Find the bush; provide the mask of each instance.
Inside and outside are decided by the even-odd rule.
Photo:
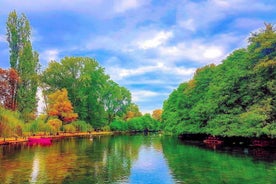
[[[83,132],[92,131],[93,129],[93,127],[89,124],[84,121],[82,121],[78,120],[80,121],[75,121],[71,124],[77,129],[75,130],[79,132]]]
[[[108,131],[106,132],[110,131],[110,127],[107,125],[103,127],[102,128],[103,131]]]
[[[30,133],[35,134],[39,132],[45,132],[43,133],[54,131],[53,128],[54,127],[49,126],[51,125],[43,122],[45,121],[41,119],[37,119],[35,120],[34,120],[29,123],[25,124],[25,126],[24,131],[28,132],[32,132]]]
[[[72,133],[76,132],[76,128],[71,124],[67,124],[63,126],[63,130],[66,132]]]
[[[142,119],[142,117],[135,117],[128,121],[128,124],[129,130],[134,131],[143,131],[144,129]]]
[[[151,117],[149,114],[147,114],[145,115],[140,117],[136,117],[131,119],[127,122],[128,124],[128,129],[131,131],[142,131],[148,129],[146,130],[157,131],[159,130],[161,126],[160,122],[159,122]]]
[[[3,137],[22,136],[23,128],[24,124],[22,120],[20,120],[19,115],[17,112],[14,112],[0,107],[0,136]]]
[[[110,125],[110,129],[113,131],[126,131],[128,130],[128,126],[126,122],[122,120],[117,120],[113,121]]]
[[[52,119],[48,120],[47,124],[50,128],[50,133],[57,133],[60,129],[62,125],[62,121],[58,119]]]

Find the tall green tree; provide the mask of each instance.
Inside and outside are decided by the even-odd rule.
[[[109,124],[113,121],[116,116],[123,117],[123,116],[126,112],[128,107],[131,103],[131,93],[124,87],[119,86],[118,84],[111,80],[108,83],[104,92],[104,95],[103,100],[104,106],[107,112],[108,118],[108,122]]]
[[[55,61],[51,61],[48,66],[43,72],[41,76],[41,80],[46,86],[47,91],[44,91],[44,93],[51,93],[57,90],[63,89],[63,88],[67,89],[68,93],[69,100],[71,101],[74,108],[75,112],[77,112],[80,120],[83,120],[93,125],[95,128],[100,126],[96,126],[96,124],[101,124],[105,121],[99,118],[105,113],[102,113],[103,109],[103,105],[99,103],[104,85],[109,77],[105,75],[102,67],[93,59],[85,57],[65,57],[59,62]]]
[[[224,136],[237,136],[256,137],[263,136],[276,137],[276,54],[276,32],[274,27],[270,24],[266,24],[264,29],[252,34],[249,40],[249,46],[245,49],[239,49],[230,54],[220,65],[208,65],[197,70],[192,80],[182,84],[174,91],[164,103],[163,107],[164,111],[162,115],[163,125],[165,130],[173,133],[184,134],[190,133],[194,134],[203,133]]]
[[[104,69],[100,66],[96,60],[85,57],[65,57],[60,62],[52,61],[43,73],[41,77],[41,81],[48,86],[46,91],[51,92],[64,88],[68,89],[68,96],[74,108],[75,112],[79,114],[79,119],[91,124],[95,128],[100,128],[108,124],[113,120],[115,116],[123,116],[131,100],[131,96],[129,91],[123,87],[121,87],[109,78],[109,76],[105,74]]]
[[[27,18],[23,13],[19,18],[16,11],[12,11],[8,16],[7,25],[7,40],[9,44],[10,50],[10,66],[17,71],[20,77],[20,82],[16,84],[16,101],[18,105],[18,109],[22,114],[27,122],[31,115],[36,111],[37,103],[36,95],[38,83],[38,79],[37,75],[39,64],[38,53],[33,51],[33,50],[30,38],[31,38],[31,28]]]

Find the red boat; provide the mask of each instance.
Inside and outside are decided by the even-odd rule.
[[[202,142],[206,143],[204,144],[207,144],[218,145],[223,143],[224,142],[217,137],[211,136],[210,136]]]
[[[268,140],[256,140],[258,139],[252,141],[252,145],[256,147],[266,147],[270,145],[270,144]]]
[[[48,145],[50,145],[52,142],[52,138],[48,137],[44,137],[38,138],[30,137],[32,138],[28,138],[28,143],[33,144],[31,145],[35,144]]]

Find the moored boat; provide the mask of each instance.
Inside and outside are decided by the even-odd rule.
[[[218,145],[223,143],[224,142],[217,137],[211,136],[210,136],[206,139],[202,141],[206,144],[213,144]]]
[[[28,140],[28,142],[34,144],[34,143],[43,144],[51,144],[52,140],[52,138],[48,137],[42,137],[38,138],[34,137],[29,137]]]
[[[259,147],[266,147],[270,145],[270,142],[268,140],[264,140],[256,139],[252,141],[252,146]]]

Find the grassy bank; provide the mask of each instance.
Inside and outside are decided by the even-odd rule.
[[[89,132],[85,132],[69,133],[65,133],[61,132],[57,135],[45,135],[44,133],[40,133],[35,135],[32,135],[24,137],[20,137],[14,138],[16,137],[5,138],[5,139],[1,137],[0,140],[0,145],[4,145],[15,144],[19,143],[28,142],[28,138],[34,138],[49,137],[55,139],[60,139],[68,137],[74,137],[89,136],[106,135],[112,135],[113,133],[114,132],[106,131],[100,131],[98,132],[94,131],[90,133]]]

